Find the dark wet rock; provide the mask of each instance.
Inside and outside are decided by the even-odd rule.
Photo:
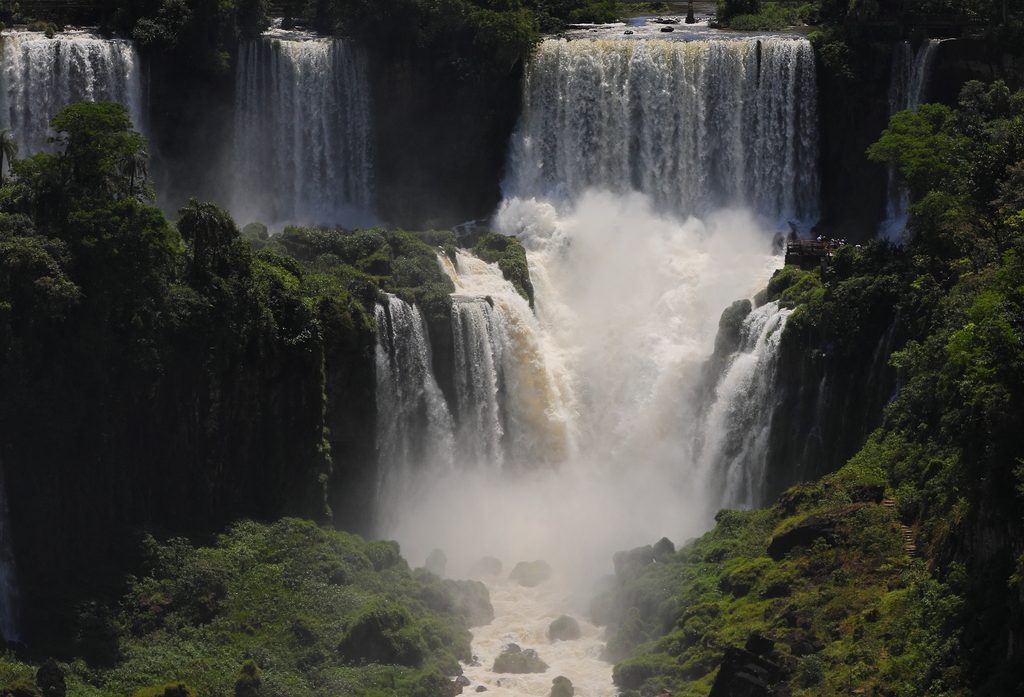
[[[487,687],[482,685],[480,685],[476,687],[475,691],[478,693],[485,692],[487,691]]]
[[[620,580],[625,580],[631,578],[641,569],[646,566],[655,562],[656,555],[654,549],[650,544],[627,551],[622,551],[618,552],[613,555],[613,561],[616,577]]]
[[[777,535],[771,540],[767,550],[770,557],[777,561],[785,557],[789,552],[798,547],[807,547],[819,540],[823,540],[830,545],[835,545],[840,539],[839,528],[844,520],[867,504],[860,503],[819,514],[811,515],[804,519],[788,530]]]
[[[444,552],[438,548],[431,551],[426,560],[425,567],[428,571],[442,578],[445,577],[447,558]]]
[[[552,570],[549,564],[542,560],[527,562],[519,562],[512,571],[509,578],[523,586],[528,587],[534,587],[550,579],[552,574]]]
[[[762,593],[762,597],[766,599],[784,598],[790,596],[792,592],[792,588],[790,582],[784,579],[779,579],[769,583]]]
[[[715,340],[714,357],[719,360],[723,360],[738,351],[741,345],[742,329],[743,324],[748,315],[752,312],[753,306],[749,299],[742,299],[732,303],[721,315]]]
[[[653,547],[654,556],[656,561],[662,562],[673,555],[676,551],[675,546],[667,537],[662,537]]]
[[[548,669],[548,665],[542,660],[534,649],[521,649],[517,644],[509,644],[497,658],[494,663],[492,670],[497,673],[514,673],[518,674],[533,673],[543,673]]]
[[[464,617],[469,627],[485,626],[494,620],[494,612],[486,586],[482,582],[471,580],[444,580],[444,586],[449,596],[454,613]]]
[[[574,687],[569,679],[563,676],[557,676],[553,681],[550,697],[574,697],[575,693]]]
[[[64,670],[51,658],[42,664],[38,670],[36,676],[36,683],[45,697],[65,697],[67,690]]]
[[[562,615],[552,622],[547,631],[547,636],[552,642],[557,641],[566,641],[579,639],[581,635],[581,629],[577,619],[567,615]]]
[[[473,571],[473,576],[498,576],[502,573],[503,565],[499,559],[489,556],[481,558],[474,566]]]
[[[854,503],[867,503],[880,504],[884,497],[885,485],[859,485],[847,489],[851,499]]]
[[[624,35],[633,35],[634,33],[634,31],[630,30],[626,30],[625,32],[624,30]]]
[[[761,656],[769,656],[774,650],[775,642],[756,631],[749,636],[745,646],[746,650],[754,654]]]
[[[458,685],[464,687],[468,687],[472,682],[464,675],[460,675],[455,678],[454,682]]]
[[[820,652],[825,646],[823,642],[815,636],[812,632],[799,630],[794,630],[785,638],[790,647],[792,655],[799,657],[806,656]]]
[[[727,646],[719,671],[707,697],[766,697],[775,694],[775,686],[786,678],[785,672],[777,663],[746,650]]]
[[[675,31],[674,27],[670,26],[663,26],[660,30],[661,32],[666,33],[670,33]]]
[[[421,584],[418,595],[420,600],[430,609],[436,612],[461,616],[469,627],[474,627],[488,624],[494,619],[494,612],[486,586],[481,581],[442,579],[424,569],[416,569],[414,575]]]

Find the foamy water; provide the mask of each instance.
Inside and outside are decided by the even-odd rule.
[[[617,692],[612,682],[612,665],[602,660],[603,630],[585,621],[580,597],[573,594],[569,585],[561,583],[557,577],[535,588],[526,588],[504,578],[485,579],[495,612],[495,620],[488,625],[473,630],[473,652],[479,665],[464,665],[464,674],[471,682],[462,694],[474,694],[478,685],[488,688],[485,695],[515,697],[546,697],[550,694],[553,678],[563,675],[573,683],[576,697],[613,697]],[[549,667],[545,673],[525,674],[502,674],[491,671],[495,659],[509,643],[515,643],[523,649],[533,649]],[[581,636],[578,640],[550,642],[547,635],[549,624],[563,614],[572,615],[580,624]]]

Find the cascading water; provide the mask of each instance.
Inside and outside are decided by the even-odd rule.
[[[372,122],[366,65],[361,53],[345,40],[316,38],[276,31],[240,46],[236,77],[232,212],[241,219],[276,224],[289,222],[357,225],[372,221],[373,186]]]
[[[49,120],[68,104],[80,101],[114,101],[126,105],[137,129],[144,129],[142,93],[139,56],[132,43],[124,40],[98,38],[86,32],[57,33],[52,40],[41,33],[16,31],[2,33],[2,70],[0,76],[0,124],[11,129],[21,157],[50,149]]]
[[[482,665],[466,667],[466,677],[497,695],[548,695],[553,675],[566,674],[587,697],[615,695],[597,631],[584,623],[584,640],[551,645],[544,636],[548,623],[563,611],[582,616],[593,579],[609,569],[611,552],[669,536],[679,540],[704,531],[721,505],[748,505],[757,500],[772,401],[772,371],[787,311],[772,303],[754,310],[744,323],[741,346],[718,381],[713,405],[702,404],[702,378],[723,307],[762,288],[782,260],[771,253],[772,221],[813,222],[817,204],[816,137],[813,56],[806,40],[774,38],[694,42],[546,41],[529,70],[523,117],[513,141],[505,199],[493,221],[495,230],[518,237],[526,250],[535,293],[535,313],[495,266],[465,253],[438,259],[457,287],[452,299],[452,404],[455,440],[452,462],[419,469],[410,496],[383,505],[403,513],[378,532],[399,540],[408,559],[423,560],[431,549],[443,545],[451,572],[465,575],[482,555],[499,555],[506,564],[543,557],[553,564],[555,577],[538,589],[525,589],[503,579],[486,578],[496,610],[496,621],[474,630],[474,648]],[[552,668],[541,676],[498,676],[489,670],[502,645],[511,641],[537,650]]]
[[[432,371],[430,350],[425,323],[418,309],[394,295],[387,295],[387,304],[376,304],[375,317],[378,328],[378,341],[375,351],[377,382],[376,394],[378,418],[376,437],[379,462],[387,464],[381,470],[379,489],[382,501],[395,501],[410,495],[408,487],[416,481],[418,471],[440,472],[451,465],[453,448],[452,419]],[[386,519],[392,512],[386,509],[381,512],[384,526],[390,523]]]
[[[909,42],[903,41],[894,48],[889,91],[889,110],[891,115],[901,111],[911,109],[916,110],[927,96],[927,90],[930,71],[939,39],[931,39],[922,43],[915,52]],[[889,240],[898,241],[902,238],[909,217],[910,193],[899,181],[895,167],[890,166],[888,174],[886,217],[881,226],[880,233]]]
[[[459,442],[458,457],[461,462],[485,463],[500,470],[506,460],[518,466],[563,461],[572,446],[562,387],[542,344],[540,327],[526,300],[519,295],[497,267],[460,251],[454,263],[442,255],[438,260],[456,285],[452,317]]]
[[[721,499],[726,505],[746,507],[760,505],[768,441],[774,409],[775,368],[778,351],[786,320],[791,311],[771,302],[753,310],[744,320],[741,330],[739,350],[731,357],[715,388],[714,395],[698,437],[702,439],[699,450],[698,469],[708,474],[713,469],[719,470]]]
[[[507,195],[572,201],[590,187],[618,192],[639,191],[649,195],[659,207],[683,215],[704,213],[728,205],[744,205],[774,221],[814,221],[818,204],[816,87],[813,49],[807,41],[787,38],[762,38],[757,40],[653,41],[610,40],[586,41],[549,40],[542,43],[528,71],[523,120],[513,140],[511,174],[505,186]]]

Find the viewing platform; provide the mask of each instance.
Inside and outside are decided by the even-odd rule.
[[[810,270],[826,266],[834,251],[843,246],[844,242],[837,240],[795,240],[787,243],[785,255],[785,266],[793,265],[806,270]]]

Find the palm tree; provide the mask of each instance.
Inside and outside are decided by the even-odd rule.
[[[8,167],[12,164],[17,155],[18,147],[10,128],[5,128],[0,131],[0,179],[3,179],[4,168],[5,160]]]

